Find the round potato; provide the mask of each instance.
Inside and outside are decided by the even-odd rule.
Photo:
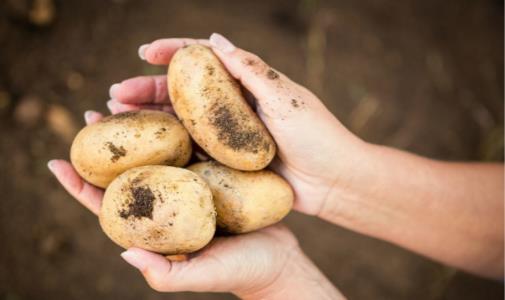
[[[198,250],[205,246],[213,237],[216,226],[216,214],[210,189],[204,180],[194,173],[185,169],[166,166],[144,166],[131,169],[118,176],[108,187],[105,193],[99,217],[100,224],[104,232],[116,243],[124,248],[137,247],[164,254],[171,255],[190,253]]]
[[[175,111],[192,137],[208,154],[221,163],[233,168],[241,170],[260,170],[267,166],[275,155],[276,146],[268,131],[260,120],[247,103],[236,80],[231,76],[219,60],[209,48],[201,45],[191,45],[177,50],[171,61],[168,72],[168,81],[170,97]]]
[[[241,233],[253,231],[273,224],[279,221],[288,214],[292,207],[294,195],[290,185],[281,177],[270,171],[266,170],[250,172],[234,170],[218,163],[212,162],[202,162],[191,165],[188,169],[200,175],[208,184],[212,191],[217,214],[217,225],[226,231],[233,233]]]
[[[160,111],[141,110],[139,111],[125,112],[107,117],[94,124],[85,127],[78,133],[73,142],[70,155],[72,163],[78,173],[87,181],[97,186],[104,188],[116,177],[123,172],[131,168],[146,165],[159,165],[184,166],[189,161],[191,154],[191,142],[188,132],[174,116]]]

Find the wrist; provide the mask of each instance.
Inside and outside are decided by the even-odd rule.
[[[407,229],[397,224],[404,224],[423,206],[429,206],[429,198],[424,194],[430,190],[423,189],[423,186],[434,186],[429,178],[436,178],[433,173],[437,166],[438,162],[389,147],[371,144],[366,144],[359,160],[355,164],[355,168],[349,172],[348,178],[337,184],[333,185],[321,210],[319,217],[325,220],[363,234],[386,240],[394,240],[394,237],[403,235]]]
[[[351,222],[358,221],[358,217],[363,213],[356,209],[357,202],[363,205],[373,197],[374,190],[377,185],[377,176],[380,176],[380,168],[377,164],[379,160],[377,146],[360,140],[353,149],[350,150],[353,154],[345,159],[345,164],[339,162],[333,169],[332,180],[328,187],[328,192],[323,200],[317,217],[336,224],[356,230]]]
[[[235,293],[235,295],[242,299],[307,299],[311,298],[318,299],[345,299],[332,284],[304,254],[301,249],[297,248],[288,259],[284,268],[274,280],[266,285],[255,290]]]
[[[392,148],[363,142],[350,165],[344,172],[338,170],[334,182],[329,191],[319,214],[320,218],[330,222],[367,235],[376,236],[377,232],[381,230],[380,226],[385,226],[401,213],[401,207],[390,203],[388,195],[397,188],[398,180],[408,175],[397,176],[405,171],[414,169],[411,155]]]

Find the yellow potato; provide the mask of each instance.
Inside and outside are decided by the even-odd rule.
[[[87,181],[97,186],[104,188],[117,176],[128,169],[139,166],[159,164],[175,166],[184,166],[189,161],[191,154],[191,141],[188,133],[178,120],[173,116],[167,113],[156,111],[143,110],[121,113],[107,117],[94,124],[85,127],[78,133],[73,142],[70,153],[72,164],[80,175]]]
[[[190,253],[198,250],[205,246],[213,237],[216,226],[216,215],[211,192],[206,182],[197,175],[189,170],[166,166],[144,166],[131,169],[118,176],[108,187],[105,193],[99,217],[100,224],[104,232],[116,243],[124,248],[137,247],[164,254],[172,255]]]
[[[268,131],[248,104],[243,96],[239,85],[209,48],[201,45],[191,45],[178,50],[171,61],[168,72],[168,88],[173,106],[176,113],[193,138],[208,154],[221,163],[233,168],[241,170],[260,170],[267,166],[275,155],[276,146]]]
[[[241,233],[253,231],[273,224],[279,221],[287,215],[292,207],[294,195],[290,186],[284,179],[272,172],[267,170],[255,171],[251,172],[234,170],[216,162],[201,162],[189,166],[188,169],[201,176],[208,184],[212,191],[217,213],[217,225],[227,231],[233,233]]]

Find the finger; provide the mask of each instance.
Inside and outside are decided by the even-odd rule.
[[[95,111],[89,110],[84,113],[84,118],[87,125],[89,125],[93,124],[97,122],[104,117],[103,116],[101,113]]]
[[[167,91],[167,79],[166,75],[158,75],[156,76],[141,76],[128,79],[112,85],[109,90],[110,97],[117,100],[122,103],[127,104],[156,103],[169,104],[169,99]]]
[[[200,44],[209,46],[208,40],[204,39],[177,38],[176,38],[170,38],[166,39],[160,39],[153,42],[149,44],[142,45],[138,51],[140,58],[152,64],[159,65],[168,65],[173,55],[178,49],[187,45],[194,44]]]
[[[226,289],[221,283],[227,281],[223,272],[219,272],[223,267],[218,260],[214,259],[202,254],[186,261],[169,261],[164,256],[141,249],[137,248],[131,248],[121,254],[121,255],[128,263],[138,269],[143,275],[150,286],[154,289],[161,292],[196,291],[222,291]]]
[[[267,64],[259,57],[251,53],[236,47],[229,41],[221,35],[213,33],[210,38],[210,44],[213,50],[233,76],[240,81],[245,88],[252,93],[257,100],[257,104],[260,117],[262,113],[267,117],[278,118],[286,118],[297,113],[306,112],[305,106],[316,105],[315,103],[305,103],[314,98],[312,94],[302,87],[291,80],[283,74],[275,70]]]
[[[73,167],[69,162],[62,160],[52,160],[48,162],[48,167],[65,189],[76,199],[82,204],[94,213],[98,215],[99,212],[104,191],[84,181],[77,173]]]
[[[153,104],[145,104],[139,105],[129,104],[125,104],[121,103],[115,99],[112,99],[107,102],[107,106],[112,114],[115,114],[128,111],[134,111],[143,109],[152,110],[157,110],[169,113],[174,113],[174,111],[171,105]]]

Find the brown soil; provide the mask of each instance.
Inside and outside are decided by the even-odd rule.
[[[218,139],[224,144],[236,151],[250,151],[254,153],[257,153],[263,142],[262,135],[256,130],[251,130],[245,127],[230,110],[226,105],[217,105],[211,109],[210,123],[217,129]]]
[[[106,145],[111,153],[112,153],[111,161],[114,162],[115,162],[120,159],[118,158],[124,157],[127,153],[127,151],[121,145],[119,148],[116,146],[111,142],[107,142]]]
[[[149,187],[142,187],[134,186],[130,188],[133,201],[128,204],[128,209],[119,212],[120,217],[126,219],[131,216],[138,218],[144,217],[152,219],[153,211],[153,203],[155,199],[154,195]]]

